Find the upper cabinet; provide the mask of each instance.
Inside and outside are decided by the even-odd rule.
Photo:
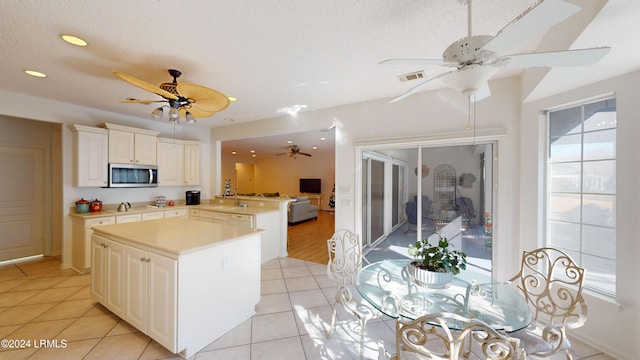
[[[200,185],[200,143],[193,141],[185,141],[184,156],[184,185]]]
[[[158,138],[157,145],[158,171],[158,182],[160,186],[195,185],[200,185],[200,143],[197,141],[188,141],[166,138]]]
[[[76,177],[75,178],[75,186],[82,186],[101,187],[107,186],[108,176],[108,131],[104,129],[93,127],[78,125],[73,125],[75,150],[74,163]]]
[[[156,141],[158,132],[106,123],[104,126],[108,131],[109,141],[109,163],[135,164],[157,165],[157,152]]]

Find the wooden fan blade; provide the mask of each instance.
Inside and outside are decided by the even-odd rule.
[[[205,118],[213,115],[217,112],[213,111],[204,111],[193,107],[189,109],[181,108],[179,109],[179,113],[181,117],[185,117],[187,111],[190,112],[193,117],[198,118]]]
[[[164,100],[143,100],[131,98],[127,98],[127,99],[119,101],[119,102],[124,103],[139,103],[143,104],[148,105],[152,103],[161,102],[167,102]]]
[[[303,155],[309,157],[313,156],[311,154],[299,152],[298,154],[301,155]]]
[[[131,84],[140,88],[151,92],[163,97],[167,99],[178,100],[177,96],[158,87],[144,81],[123,73],[113,70],[113,74],[117,76],[121,79]]]
[[[278,153],[280,154],[276,154],[276,156],[288,155],[290,153]]]
[[[192,84],[186,84],[182,83],[177,85],[176,89],[180,95],[185,98],[195,100],[191,105],[192,107],[197,108],[203,111],[209,111],[218,112],[227,108],[230,102],[227,96],[215,90],[203,86]]]

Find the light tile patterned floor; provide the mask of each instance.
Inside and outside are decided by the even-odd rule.
[[[91,299],[89,275],[80,275],[70,269],[60,270],[58,260],[54,257],[0,266],[0,339],[51,340],[66,341],[66,348],[33,347],[22,349],[0,349],[0,359],[165,359],[178,358]],[[209,345],[194,356],[196,360],[207,359],[257,360],[262,359],[294,360],[329,359],[359,359],[359,335],[348,326],[337,328],[329,340],[326,335],[332,312],[330,302],[335,293],[335,283],[327,278],[325,265],[289,258],[279,258],[262,265],[262,297],[254,316]],[[394,353],[394,320],[383,317],[367,325],[365,359],[386,358],[384,354]],[[575,359],[608,360],[612,358],[574,340]]]

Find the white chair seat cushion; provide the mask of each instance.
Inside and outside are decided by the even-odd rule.
[[[521,330],[509,333],[509,336],[520,339],[522,348],[523,346],[526,350],[527,354],[532,354],[544,352],[551,350],[553,348],[553,344],[547,342],[543,339],[542,334],[546,326],[545,324],[534,321],[528,327]],[[567,349],[571,346],[566,338],[564,342],[559,349]]]

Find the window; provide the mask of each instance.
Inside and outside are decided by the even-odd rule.
[[[546,242],[548,246],[560,249],[568,253],[574,260],[587,269],[585,287],[609,295],[615,295],[616,277],[616,130],[617,123],[615,98],[607,99],[549,112],[548,117],[547,197],[546,210]]]

